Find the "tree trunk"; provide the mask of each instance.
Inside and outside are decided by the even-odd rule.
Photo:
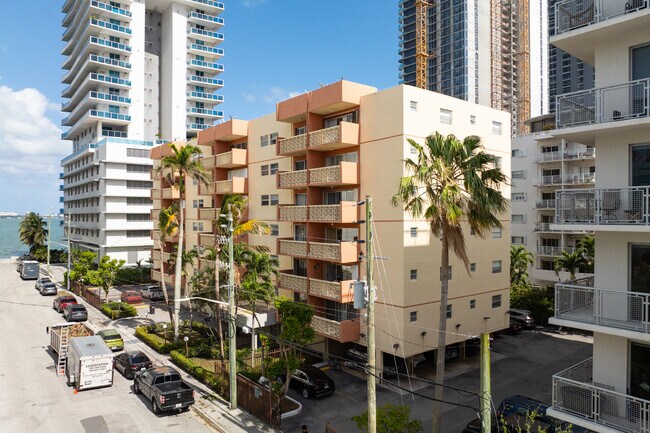
[[[443,226],[442,235],[441,268],[441,289],[440,310],[437,353],[436,368],[436,385],[434,391],[434,397],[437,401],[433,401],[432,433],[440,433],[441,429],[443,389],[445,373],[446,332],[449,274],[448,276],[449,260],[449,246],[446,232]]]
[[[176,257],[174,280],[174,318],[175,316],[174,325],[174,342],[178,342],[179,332],[180,299],[181,289],[181,280],[182,264],[184,234],[184,190],[183,185],[184,181],[183,177],[184,173],[179,173],[180,179],[180,188],[179,186],[180,196],[179,223],[179,236],[178,247]]]
[[[215,274],[215,292],[216,300],[219,301],[221,300],[220,293],[220,271],[219,267],[220,257],[221,250],[218,244],[218,229],[215,234],[215,249],[216,253],[214,270]],[[221,318],[221,304],[216,304],[216,309],[217,313],[215,319],[217,323],[221,359],[224,360],[225,358],[225,354],[224,339],[222,323]]]
[[[175,330],[174,323],[175,323],[173,311],[170,307],[169,299],[166,286],[165,279],[164,265],[163,256],[163,238],[161,235],[160,242],[160,264],[161,262],[160,268],[161,280],[160,285],[163,292],[164,297],[166,306],[169,314],[170,323]]]

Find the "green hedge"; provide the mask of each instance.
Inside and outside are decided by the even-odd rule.
[[[207,370],[200,366],[196,365],[193,361],[174,349],[170,354],[172,362],[198,380],[202,383],[206,385],[218,394],[222,396],[226,396],[228,392],[228,382],[223,378],[217,375],[213,372]]]
[[[121,302],[109,302],[101,305],[101,311],[108,317],[112,319],[124,318],[137,316],[137,309],[129,304]]]
[[[135,335],[146,344],[161,354],[169,354],[173,350],[181,349],[184,345],[184,342],[174,343],[170,341],[165,342],[164,339],[153,333],[149,333],[149,326],[145,325],[136,327]],[[173,341],[173,330],[169,328],[168,334]]]

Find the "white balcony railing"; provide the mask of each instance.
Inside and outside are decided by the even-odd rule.
[[[537,247],[537,253],[541,255],[552,256],[559,256],[562,251],[566,251],[566,252],[571,254],[575,252],[575,247],[571,247],[549,246],[542,245]]]
[[[565,320],[649,334],[650,330],[650,294],[644,293],[625,291],[601,289],[593,287],[593,277],[580,280],[575,280],[568,283],[559,283],[555,285],[555,319]]]
[[[595,148],[580,149],[574,149],[562,151],[556,151],[539,153],[535,155],[535,160],[537,163],[560,162],[562,161],[567,162],[574,160],[578,160],[591,159],[595,158]]]
[[[557,224],[639,225],[650,225],[650,187],[622,187],[624,188],[562,190],[556,191],[556,205],[555,216]]]
[[[644,117],[648,117],[650,113],[650,79],[644,79],[617,85],[570,93],[558,96],[556,100],[556,126],[560,128],[602,123]]]
[[[543,200],[538,200],[536,203],[536,208],[539,209],[555,209],[555,205],[556,201],[555,199],[541,199]]]
[[[650,401],[637,398],[611,390],[595,384],[593,380],[593,359],[590,358],[553,376],[553,410],[583,419],[588,423],[592,423],[607,427],[612,430],[629,433],[650,433]]]
[[[558,35],[571,30],[605,21],[649,7],[649,0],[566,0],[555,4],[555,34]]]

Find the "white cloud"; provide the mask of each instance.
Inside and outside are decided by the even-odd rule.
[[[6,86],[0,86],[0,184],[11,187],[0,189],[0,202],[6,207],[21,210],[25,205],[37,210],[54,206],[57,198],[58,175],[60,171],[60,160],[71,151],[70,143],[62,141],[60,137],[61,131],[45,113],[52,110],[58,113],[58,105],[51,103],[39,90],[32,88],[14,90]]]
[[[257,6],[261,4],[266,3],[267,0],[242,0],[242,4],[244,7],[248,7],[248,8]]]
[[[294,91],[289,91],[277,86],[273,86],[258,92],[250,91],[252,92],[242,92],[241,94],[246,102],[254,102],[261,101],[268,104],[274,104],[281,101],[291,98],[300,94],[300,92]]]

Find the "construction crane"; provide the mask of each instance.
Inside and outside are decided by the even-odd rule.
[[[428,56],[427,51],[427,8],[429,4],[426,0],[416,0],[415,4],[416,18],[416,45],[415,43],[416,52],[415,56],[416,62],[416,87],[426,89],[427,87],[427,60]]]

